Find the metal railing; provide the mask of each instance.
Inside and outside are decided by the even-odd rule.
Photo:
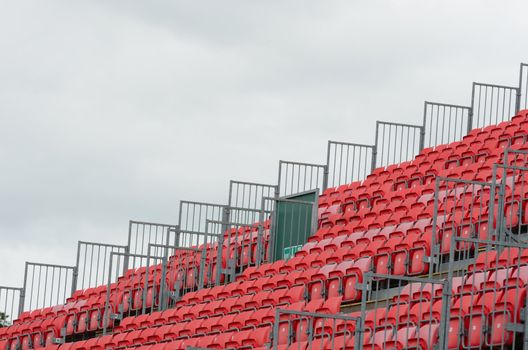
[[[81,289],[91,288],[105,284],[107,280],[107,267],[109,263],[110,255],[113,252],[120,252],[124,253],[128,251],[128,246],[92,242],[78,241],[76,263],[74,282],[74,290]]]
[[[212,240],[211,245],[212,250],[209,258],[212,262],[207,272],[207,280],[213,280],[213,276],[216,285],[234,281],[236,275],[247,267],[252,265],[256,265],[257,251],[258,228],[254,226],[249,226],[245,223],[240,223],[225,221],[208,220],[206,232]]]
[[[387,166],[392,164],[399,163],[413,159],[423,148],[424,142],[424,125],[416,125],[404,124],[381,121],[376,121],[375,148],[376,167]]]
[[[176,303],[185,293],[203,288],[204,284],[205,272],[209,270],[207,265],[211,265],[211,260],[207,260],[207,249],[205,245],[200,248],[177,247],[164,245],[150,244],[146,268],[144,286],[148,286],[148,288],[143,288],[142,305],[143,305],[142,313],[165,310],[174,307]]]
[[[153,244],[176,245],[177,240],[178,225],[137,221],[130,220],[129,224],[128,241],[127,239],[128,252],[132,255],[146,255],[149,244],[153,243]]]
[[[528,315],[526,285],[526,275],[528,271],[527,261],[524,257],[528,245],[511,242],[484,240],[462,237],[452,237],[452,241],[449,262],[447,269],[450,295],[447,312],[450,312],[449,329],[458,331],[449,333],[449,348],[493,349],[525,349],[528,345]],[[464,265],[457,264],[457,259],[466,262]],[[454,247],[461,247],[457,252]]]
[[[167,261],[167,256],[155,256],[151,251],[151,246],[157,246],[166,247],[162,245],[150,244],[147,248],[147,254],[134,254],[118,252],[114,252],[110,253],[107,277],[105,300],[103,304],[104,308],[102,323],[103,333],[106,334],[109,328],[112,328],[115,320],[120,320],[126,316],[136,316],[144,313],[148,309],[149,311],[157,309],[159,301],[160,290],[158,289],[162,283],[162,272],[163,261]],[[127,269],[123,275],[123,266],[127,266]],[[165,248],[157,252],[166,252]],[[152,255],[148,255],[149,251]]]
[[[205,232],[207,220],[228,220],[228,206],[224,205],[200,202],[188,201],[181,200],[179,208],[179,228],[181,231],[194,232],[198,232],[202,233]]]
[[[55,305],[63,304],[67,298],[71,296],[75,290],[74,279],[75,266],[70,266],[60,265],[30,262],[26,262],[24,274],[23,293],[23,302],[21,307],[21,311],[25,311],[48,307]]]
[[[19,288],[4,286],[0,286],[0,327],[4,327],[12,324],[12,322],[18,318],[23,309],[23,289]]]
[[[492,84],[474,82],[472,87],[471,108],[474,117],[470,119],[470,125],[469,129],[479,128],[509,120],[518,110],[519,102],[519,88],[515,87]]]
[[[430,233],[431,249],[431,256],[428,260],[434,267],[429,269],[429,276],[440,271],[441,264],[446,261],[451,248],[451,236],[472,238],[489,239],[496,239],[495,224],[495,210],[498,200],[498,191],[496,182],[486,182],[437,177],[435,185],[434,206],[432,228],[426,232]],[[464,247],[454,247],[455,251]]]
[[[336,187],[341,185],[363,180],[373,171],[376,165],[374,154],[375,147],[371,145],[365,145],[352,143],[333,141],[328,141],[327,152],[328,187]]]
[[[360,325],[360,318],[356,316],[341,314],[329,314],[277,309],[273,329],[273,340],[272,349],[276,350],[281,349],[304,349],[308,350],[315,349],[360,349],[361,338],[357,336]]]
[[[521,63],[520,66],[519,89],[518,94],[519,92],[519,97],[518,110],[528,108],[528,64],[526,63]]]
[[[255,209],[260,209],[261,207],[263,197],[273,197],[278,195],[278,185],[273,185],[249,182],[231,180],[229,186],[229,192],[228,207],[232,208]]]
[[[528,167],[525,167],[513,165],[495,164],[493,170],[493,180],[501,185],[499,188],[497,209],[496,210],[496,223],[499,239],[506,241],[512,240],[517,242],[519,235],[527,232],[528,217],[525,212],[528,201]]]
[[[424,115],[423,119],[424,133],[424,147],[433,147],[438,145],[450,143],[462,139],[470,130],[470,120],[472,115],[470,107],[425,101],[424,106]]]
[[[316,189],[323,191],[327,188],[328,182],[328,169],[327,165],[305,163],[279,160],[278,184],[279,194],[281,196],[285,196]]]
[[[369,273],[365,273],[365,279],[362,285],[364,292],[362,296],[360,316],[362,340],[359,349],[366,349],[405,348],[446,349],[446,330],[448,326],[449,315],[448,298],[448,282],[437,279],[407,277]]]

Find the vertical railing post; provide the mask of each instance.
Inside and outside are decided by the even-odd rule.
[[[330,160],[331,142],[330,139],[327,143],[327,154],[326,165],[324,169],[324,175],[323,173],[324,178],[323,185],[323,192],[327,189],[328,185],[329,174]]]
[[[123,275],[128,269],[129,261],[129,257],[131,246],[132,230],[132,226],[133,224],[131,220],[129,220],[129,226],[127,243],[127,247],[125,250],[125,254],[126,254],[123,260]]]
[[[365,319],[367,312],[366,306],[368,297],[370,283],[372,278],[370,272],[366,272],[364,277],[363,282],[359,287],[362,291],[361,302],[361,308],[360,310],[361,314],[359,322],[359,326],[357,332],[355,348],[361,349],[364,342],[365,326]]]
[[[442,293],[442,314],[440,322],[439,339],[439,349],[447,349],[447,341],[449,338],[448,329],[450,328],[448,327],[450,319],[450,309],[452,294],[452,286],[453,274],[455,258],[455,239],[456,235],[451,235],[450,240],[450,246],[448,266],[448,274],[447,278],[444,282]]]
[[[76,263],[73,271],[72,278],[72,295],[77,289],[79,273],[80,259],[80,255],[81,243],[82,242],[78,241],[76,259]]]
[[[323,186],[322,191],[321,193],[325,191],[328,187],[328,179],[329,173],[328,164],[326,164],[323,169]]]
[[[427,123],[427,108],[428,102],[424,101],[423,121],[422,125],[422,128],[423,138],[421,133],[421,141],[424,141],[420,143],[421,147],[420,146],[420,151],[422,151],[424,147],[425,137],[425,130]]]
[[[230,228],[229,223],[228,225],[230,218],[230,208],[226,207],[223,208],[221,230],[219,244],[220,257],[220,261],[222,261],[224,246],[224,235]],[[222,265],[218,266],[217,264],[217,269],[224,273],[226,281],[227,283],[227,278],[229,274],[230,263],[229,258],[229,254],[226,250],[226,271],[222,271]]]
[[[528,349],[528,321],[527,323],[528,317],[528,307],[525,305],[528,305],[528,293],[526,293],[524,303],[525,307],[523,308],[524,324],[523,329],[524,327],[523,342],[523,349]]]
[[[273,350],[277,350],[278,348],[279,327],[280,317],[280,310],[281,309],[277,308],[275,314],[275,318],[273,326],[273,340],[272,348]]]
[[[420,131],[420,135],[419,148],[418,153],[419,153],[424,149],[425,137],[425,124],[421,126]]]
[[[520,66],[519,77],[519,85],[517,91],[516,110],[516,115],[521,109],[521,105],[522,91],[523,85],[522,87],[523,79],[523,65],[521,62]]]
[[[18,318],[22,314],[24,306],[24,296],[25,298],[24,289],[22,288],[20,288],[19,299]]]
[[[21,292],[20,308],[21,312],[24,311],[25,304],[25,300],[27,289],[28,268],[28,263],[26,260],[25,264],[24,275],[24,279],[23,286]]]
[[[277,190],[276,197],[278,198],[280,196],[281,186],[282,168],[282,165],[283,161],[281,160],[279,160],[278,175],[277,187],[278,191]]]
[[[378,145],[379,127],[379,121],[376,121],[375,136],[375,141],[374,145],[372,158],[373,166],[372,165],[373,171],[377,166],[378,162],[377,161],[378,149]]]
[[[113,310],[110,304],[111,285],[112,277],[113,260],[116,255],[114,252],[111,252],[110,255],[108,270],[109,272],[107,278],[107,291],[105,301],[105,306],[103,316],[103,335],[107,335],[109,319],[113,317],[112,312]],[[115,306],[119,307],[118,305]]]
[[[262,199],[261,197],[261,208],[259,214],[259,221],[257,239],[257,250],[256,265],[259,266],[264,262],[265,253],[264,250],[264,230],[265,204],[266,200],[264,196]]]
[[[473,128],[473,122],[475,106],[475,95],[476,83],[474,82],[473,81],[472,86],[471,102],[468,120],[468,128],[467,132],[469,133]]]
[[[72,270],[72,283],[70,296],[72,296],[77,289],[77,282],[78,270],[76,266],[74,266]]]
[[[162,259],[161,266],[161,278],[159,296],[159,306],[161,310],[166,310],[168,307],[168,300],[167,296],[168,290],[166,291],[165,289],[166,285],[166,281],[168,262],[168,256],[164,255]]]
[[[504,195],[502,185],[500,185],[497,193],[496,183],[497,185],[497,167],[495,164],[492,171],[492,183],[490,191],[490,199],[488,213],[488,234],[494,234],[486,239],[493,239],[495,236],[499,241],[503,238],[501,236],[502,228],[501,215],[497,215],[497,220],[495,223],[495,198],[497,195],[498,207],[500,206],[501,197]]]
[[[438,221],[439,195],[440,183],[440,178],[436,176],[435,183],[435,193],[434,200],[433,217],[432,226],[433,224],[433,229],[431,241],[431,255],[429,261],[429,278],[433,278],[434,269],[436,268],[435,263],[435,259],[437,258],[437,254],[440,250],[438,244],[440,242],[436,242],[436,237],[438,234],[438,229],[437,225]]]
[[[204,277],[206,264],[207,250],[208,237],[207,236],[204,238],[204,242],[201,254],[200,260],[200,264],[198,276],[198,285],[197,289],[200,289],[204,288]]]

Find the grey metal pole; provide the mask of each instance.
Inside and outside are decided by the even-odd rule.
[[[332,141],[328,140],[327,145],[327,153],[326,166],[324,170],[325,171],[324,176],[326,180],[326,186],[328,186],[329,171],[330,163],[330,154],[331,142]],[[332,185],[334,185],[333,183]],[[335,168],[335,165],[334,166]]]
[[[521,107],[522,90],[523,74],[523,65],[521,62],[520,66],[519,77],[519,85],[517,91],[516,111],[516,114],[520,111]]]
[[[422,125],[420,129],[420,135],[419,148],[418,153],[422,151],[424,149],[425,135],[425,125]]]
[[[259,266],[264,262],[264,256],[265,258],[264,249],[264,225],[263,227],[265,214],[264,212],[265,210],[265,201],[266,201],[265,197],[262,197],[261,202],[261,208],[259,212],[259,221],[257,241],[257,250],[256,265]]]
[[[437,225],[438,219],[437,221],[439,202],[439,196],[440,178],[436,176],[435,185],[435,196],[434,203],[433,220],[432,225],[433,223],[433,232],[431,240],[431,254],[429,264],[429,278],[433,278],[433,272],[436,267],[435,264],[435,260],[437,257],[437,250],[439,254],[438,242],[436,242],[436,235],[438,234],[437,229],[438,231]]]
[[[378,147],[379,126],[379,121],[376,121],[376,122],[375,141],[373,150],[372,161],[372,170],[374,170],[377,166]]]
[[[278,182],[277,188],[276,195],[277,199],[280,195],[281,185],[282,167],[283,161],[281,160],[279,160],[278,178]]]
[[[131,240],[132,228],[132,224],[133,224],[131,220],[129,220],[129,226],[128,237],[127,248],[125,249],[125,253],[128,255],[125,255],[123,263],[123,275],[128,269],[129,262],[129,258],[128,254],[130,254],[131,246]]]
[[[323,187],[322,191],[324,192],[328,187],[328,178],[329,174],[328,165],[325,165],[323,169]]]
[[[21,293],[20,310],[23,311],[25,306],[25,298],[27,290],[27,286],[28,270],[28,262],[25,262],[24,278],[23,287]]]
[[[422,125],[423,139],[421,133],[421,146],[420,151],[423,150],[423,149],[425,145],[425,130],[427,123],[427,108],[428,102],[426,101],[424,101],[423,123]],[[427,147],[431,147],[431,140],[430,142]],[[429,135],[429,136],[430,141],[432,136],[432,135]]]
[[[473,126],[474,109],[475,99],[475,90],[476,84],[477,83],[473,82],[472,86],[471,103],[468,118],[468,122],[467,131],[468,133],[472,130]]]
[[[79,241],[78,240],[76,259],[76,263],[73,271],[72,280],[72,296],[75,291],[76,291],[78,282],[79,269],[80,257],[81,242]]]
[[[110,252],[109,267],[109,272],[107,278],[107,290],[105,302],[105,309],[103,315],[103,335],[107,335],[108,321],[111,316],[112,318],[112,313],[110,310],[111,306],[110,303],[111,281],[112,266],[113,264],[114,252]]]
[[[497,218],[497,223],[494,222],[495,202],[497,179],[496,180],[497,172],[497,166],[494,164],[492,172],[492,182],[490,192],[490,199],[488,213],[488,234],[492,233],[496,237],[498,232],[498,238],[500,241],[502,223],[501,222],[500,213]],[[502,183],[499,189],[498,197],[499,205],[501,199],[500,199],[503,195]]]
[[[361,315],[359,319],[359,325],[355,328],[357,328],[356,332],[357,332],[355,348],[361,349],[363,345],[365,329],[365,321],[367,310],[366,311],[367,295],[370,284],[371,278],[371,273],[367,272],[364,276],[363,282],[361,286],[356,285],[356,287],[360,287],[362,291],[361,310],[360,309]]]
[[[439,341],[440,349],[447,349],[447,341],[449,337],[447,333],[450,316],[450,309],[452,293],[452,285],[454,264],[455,252],[454,248],[456,243],[455,240],[456,235],[452,234],[450,238],[450,247],[448,267],[448,273],[447,280],[444,281],[442,296],[442,314],[440,322],[439,337]]]
[[[279,331],[280,313],[280,309],[276,309],[275,317],[275,321],[273,327],[273,349],[276,350],[278,349],[278,343]]]

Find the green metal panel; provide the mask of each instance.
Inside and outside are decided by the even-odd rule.
[[[312,233],[314,214],[314,205],[317,205],[317,192],[310,192],[295,196],[291,196],[286,199],[278,199],[276,202],[276,208],[273,220],[273,255],[274,261],[282,259],[289,259],[293,257],[298,250],[300,250]]]

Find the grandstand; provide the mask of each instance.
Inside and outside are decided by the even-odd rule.
[[[0,314],[5,316],[0,329],[0,350],[58,349],[63,350],[96,350],[135,348],[154,350],[205,349],[528,349],[528,231],[528,64],[521,64],[518,87],[473,82],[471,103],[465,106],[425,101],[422,125],[377,121],[373,145],[329,141],[324,165],[280,160],[276,185],[231,180],[227,205],[181,200],[177,225],[130,221],[125,245],[78,241],[75,266],[27,262],[21,287],[0,287]]]

